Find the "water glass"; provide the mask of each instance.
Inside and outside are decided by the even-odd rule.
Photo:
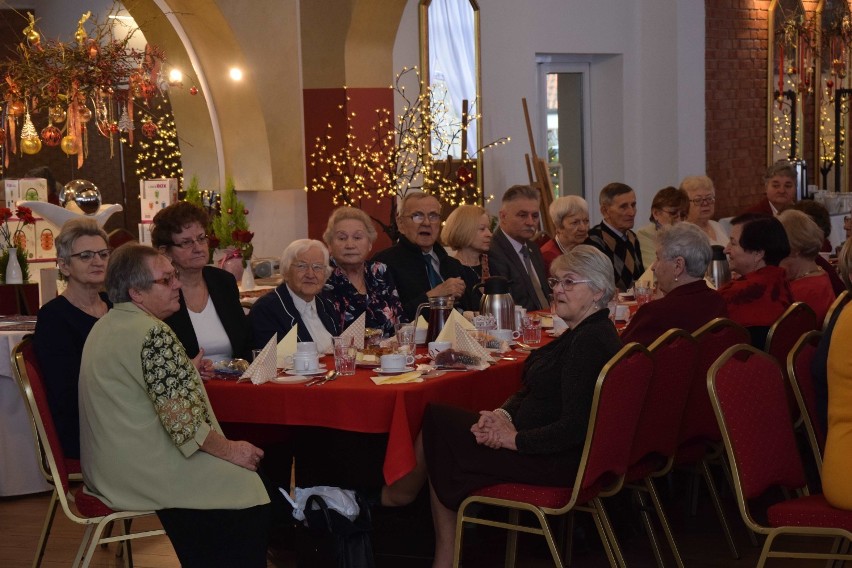
[[[523,342],[532,345],[541,343],[541,319],[539,315],[533,314],[523,315],[521,320],[522,328]]]
[[[344,337],[333,337],[334,353],[335,369],[339,375],[344,376],[355,374],[355,367],[357,352],[354,342],[354,336],[348,336]]]
[[[415,351],[416,327],[415,323],[398,323],[396,326],[396,335],[399,351],[400,353],[411,354],[413,355]]]
[[[493,314],[480,314],[475,316],[472,321],[476,330],[474,335],[477,341],[484,347],[486,347],[490,332],[498,328],[496,318]]]
[[[645,283],[641,284],[634,285],[634,294],[637,306],[641,306],[650,302],[653,298],[653,288]]]

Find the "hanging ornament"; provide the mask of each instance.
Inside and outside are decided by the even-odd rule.
[[[56,105],[49,108],[49,120],[53,123],[61,123],[65,121],[67,117],[67,113],[60,105]]]
[[[108,128],[110,133],[114,134],[118,132],[119,132],[119,127],[117,123],[118,122],[112,121],[114,122],[110,122]]]
[[[87,12],[83,14],[78,22],[78,27],[75,33],[75,42],[82,47],[84,43],[88,37],[88,35],[84,28],[84,24],[91,16],[91,11],[87,11]]]
[[[62,138],[60,146],[63,152],[67,155],[76,155],[79,149],[78,146],[78,142],[76,137],[72,135],[67,135]]]
[[[89,121],[92,117],[92,112],[87,106],[82,106],[79,111],[79,120],[85,123]]]
[[[5,129],[1,128],[0,129],[0,148],[4,148],[6,139],[6,134]]]
[[[90,59],[96,59],[100,53],[100,48],[95,40],[90,39],[87,43],[87,53]]]
[[[23,153],[31,155],[38,153],[41,150],[42,146],[41,140],[37,137],[33,138],[22,138],[21,143],[21,149]]]
[[[32,122],[29,112],[26,112],[25,120],[23,127],[21,131],[21,138],[38,138],[38,133],[35,128]]]
[[[45,145],[51,147],[55,147],[59,145],[62,138],[62,134],[60,130],[56,127],[50,124],[41,131],[41,138]]]
[[[157,91],[157,87],[150,82],[146,81],[140,84],[141,95],[147,101],[154,97]]]
[[[23,101],[15,100],[10,103],[8,107],[8,111],[9,115],[16,117],[21,116],[26,112],[26,106]]]
[[[125,132],[130,132],[134,130],[134,126],[133,122],[128,113],[126,105],[121,115],[118,122],[118,127],[120,131]]]
[[[143,133],[147,138],[151,139],[155,137],[157,133],[158,129],[157,125],[150,120],[148,120],[142,124],[142,129]]]
[[[198,91],[197,87],[193,86],[189,89],[190,94],[193,95],[197,95]]]

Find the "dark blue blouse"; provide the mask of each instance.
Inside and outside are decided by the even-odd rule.
[[[328,280],[322,293],[323,298],[333,303],[341,319],[340,326],[344,330],[362,314],[366,312],[365,327],[382,329],[385,335],[395,334],[394,325],[400,321],[404,321],[403,308],[393,279],[385,264],[377,261],[369,261],[365,263],[365,276],[366,294],[359,294],[342,269],[331,259],[330,263],[334,270]]]

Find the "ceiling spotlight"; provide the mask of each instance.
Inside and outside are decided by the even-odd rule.
[[[169,71],[168,80],[171,85],[177,85],[182,83],[182,73],[178,68],[173,68]]]
[[[234,67],[229,70],[229,72],[230,78],[235,81],[239,81],[242,79],[243,75],[241,69]]]

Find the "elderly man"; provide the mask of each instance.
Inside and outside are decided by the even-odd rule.
[[[747,213],[761,213],[776,216],[782,211],[792,206],[794,200],[798,176],[796,170],[791,163],[785,160],[780,160],[769,167],[764,177],[765,187],[765,197],[744,212]]]
[[[428,301],[429,297],[451,295],[456,298],[458,307],[474,310],[479,308],[473,305],[462,275],[463,271],[461,263],[448,255],[441,245],[437,243],[441,224],[441,205],[435,197],[425,193],[414,192],[406,195],[400,205],[396,220],[401,236],[396,244],[378,253],[373,259],[387,265],[396,285],[406,317],[410,320],[414,318],[419,305]]]
[[[549,309],[549,299],[550,289],[547,283],[547,271],[539,247],[530,241],[540,227],[540,193],[535,189],[526,185],[516,185],[511,187],[504,193],[499,214],[499,226],[493,235],[491,248],[488,253],[490,274],[504,276],[511,281],[511,293],[516,305],[532,310]]]
[[[639,243],[636,235],[632,230],[636,214],[636,199],[634,190],[628,185],[621,183],[610,183],[601,190],[599,200],[603,221],[591,229],[586,243],[596,247],[606,254],[612,260],[617,288],[623,292],[632,287],[634,281],[643,274],[644,268]]]

